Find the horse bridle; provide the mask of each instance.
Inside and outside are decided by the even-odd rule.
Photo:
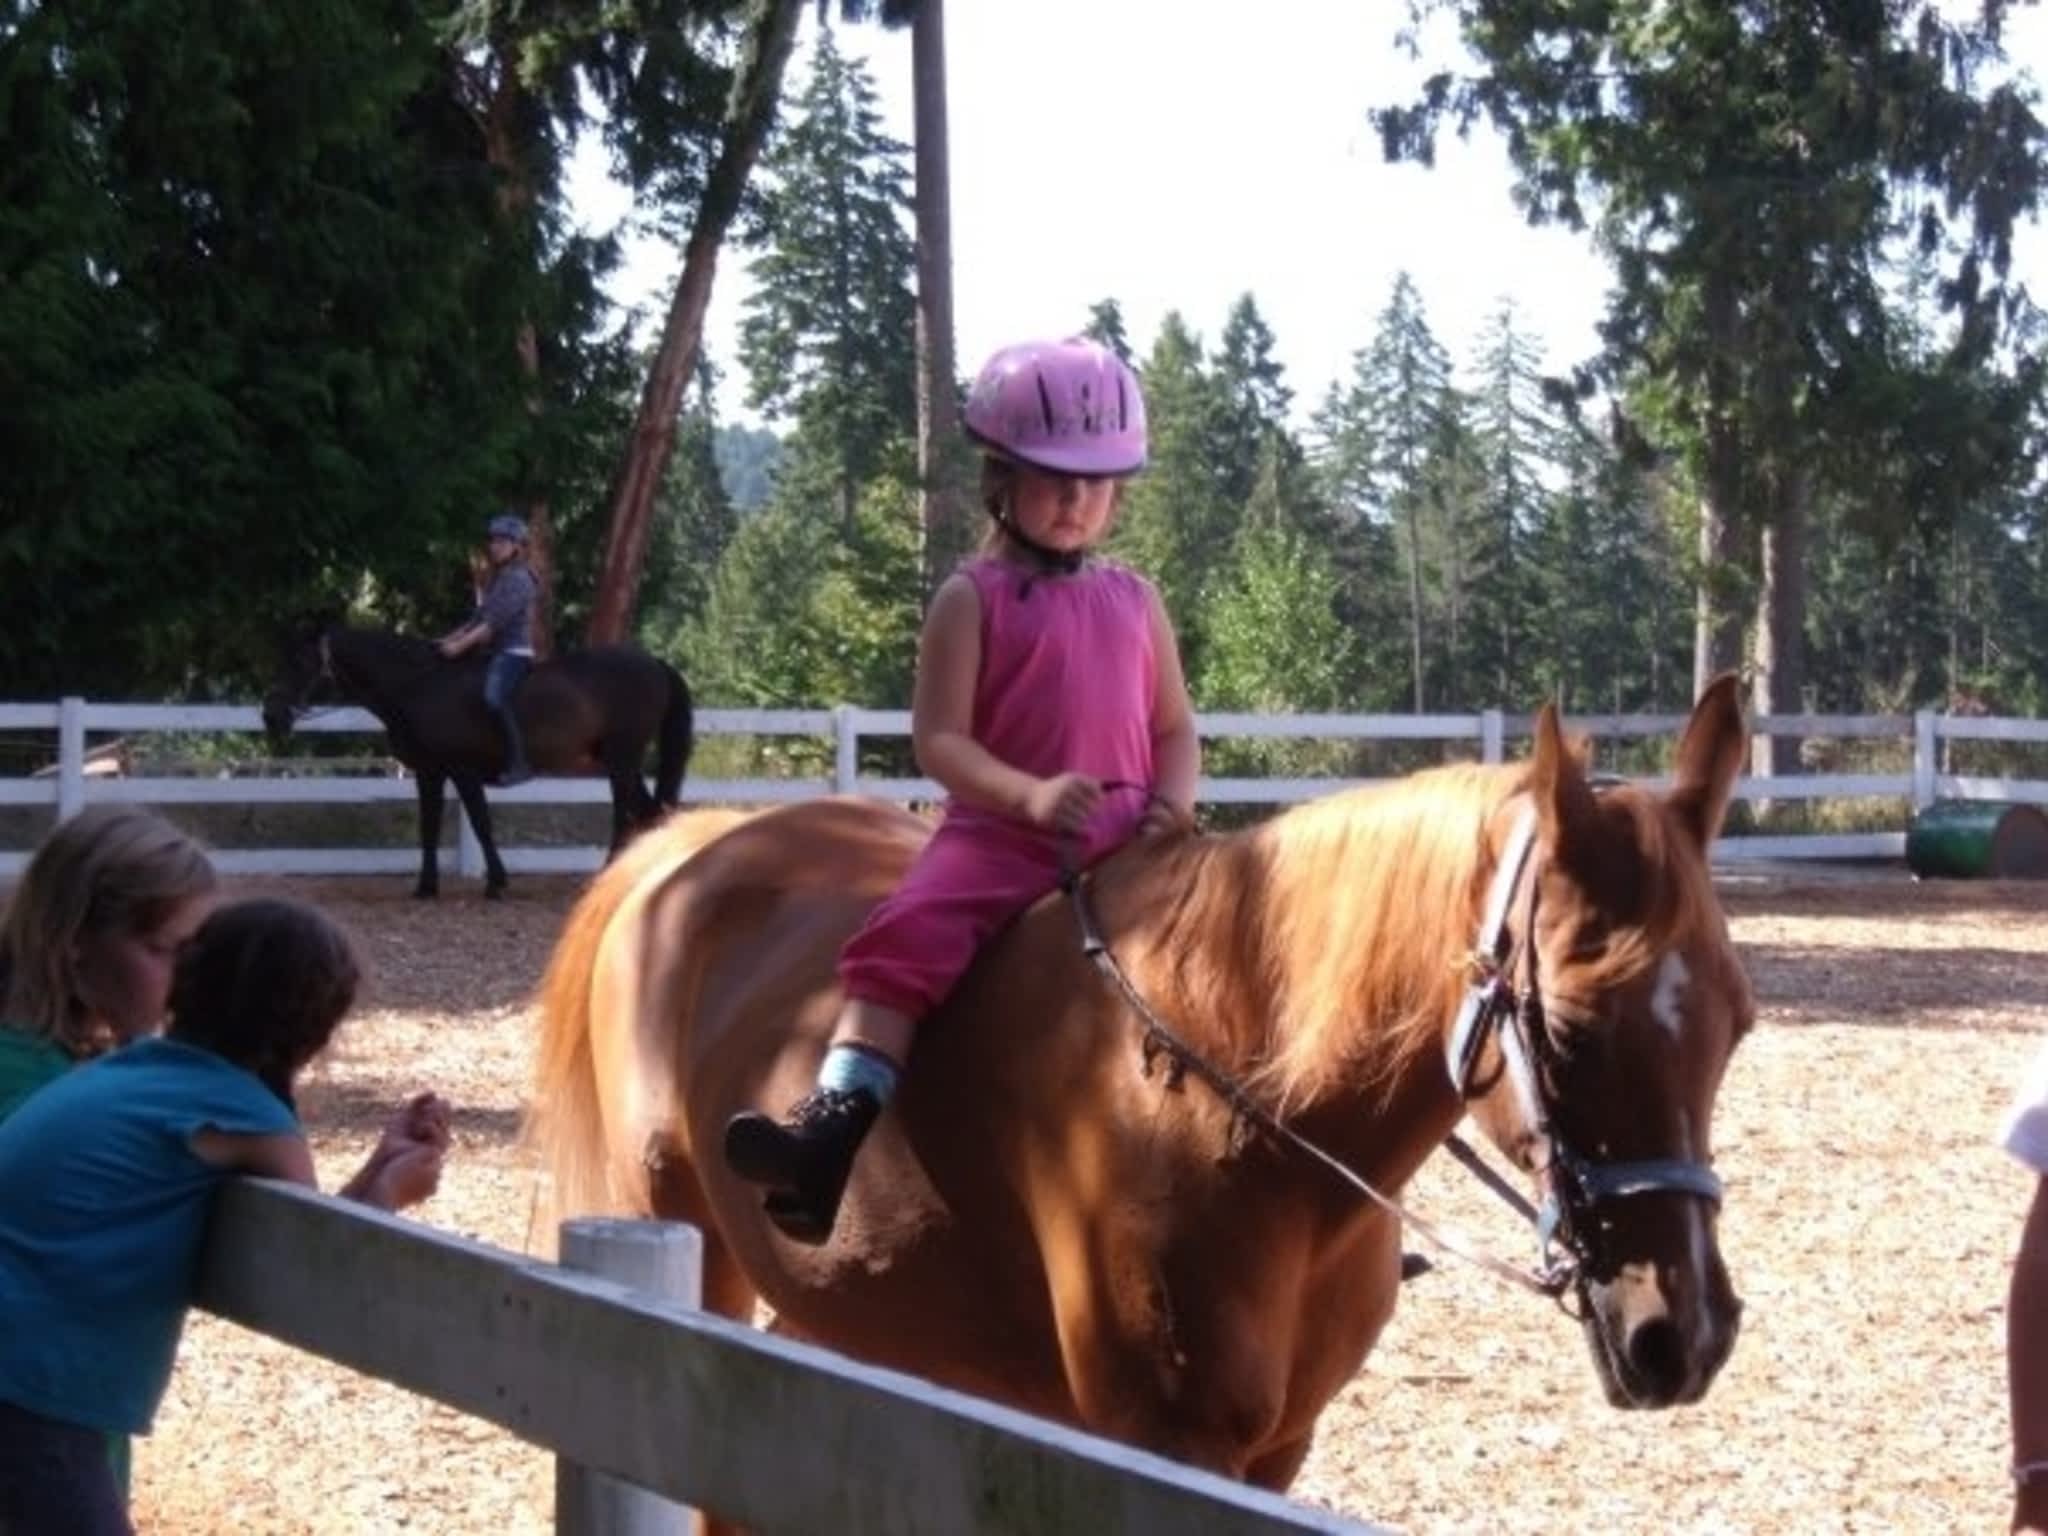
[[[1678,1156],[1618,1162],[1581,1157],[1557,1134],[1536,1069],[1540,1054],[1549,1051],[1534,943],[1535,889],[1531,887],[1523,940],[1518,946],[1508,921],[1518,892],[1533,866],[1537,819],[1533,806],[1522,809],[1493,879],[1473,955],[1474,975],[1446,1043],[1451,1084],[1461,1101],[1469,1102],[1482,1046],[1490,1035],[1518,1096],[1534,1173],[1545,1193],[1538,1209],[1454,1132],[1444,1144],[1455,1158],[1536,1227],[1538,1267],[1525,1268],[1487,1253],[1457,1233],[1411,1211],[1263,1107],[1236,1078],[1207,1061],[1162,1021],[1121,967],[1103,936],[1088,898],[1087,879],[1063,842],[1060,883],[1076,914],[1083,952],[1145,1024],[1141,1057],[1148,1076],[1157,1057],[1167,1056],[1169,1086],[1191,1071],[1220,1096],[1233,1112],[1233,1126],[1252,1124],[1307,1156],[1441,1250],[1553,1300],[1583,1286],[1589,1268],[1598,1264],[1599,1207],[1638,1195],[1675,1192],[1720,1204],[1724,1187],[1711,1168]],[[1509,978],[1518,952],[1523,983],[1518,991]],[[1146,785],[1108,784],[1105,788],[1150,791]]]
[[[331,682],[338,688],[345,688],[336,670],[327,633],[323,630],[314,642],[319,662],[318,667],[311,670],[296,697],[287,707],[295,724],[313,714],[312,695],[323,682]],[[321,712],[329,712],[342,706],[331,706]]]
[[[1532,1220],[1538,1236],[1540,1273],[1555,1278],[1558,1293],[1599,1261],[1600,1207],[1643,1194],[1674,1193],[1703,1199],[1718,1207],[1724,1195],[1721,1179],[1703,1163],[1677,1156],[1623,1161],[1598,1160],[1575,1151],[1559,1132],[1538,1072],[1539,1062],[1554,1065],[1555,1048],[1547,1026],[1534,943],[1537,891],[1531,878],[1519,945],[1513,935],[1508,916],[1532,867],[1537,821],[1533,807],[1522,809],[1493,880],[1473,956],[1474,974],[1445,1047],[1450,1079],[1461,1100],[1470,1101],[1482,1048],[1490,1036],[1517,1097],[1533,1172],[1546,1191],[1542,1207],[1532,1209],[1518,1191],[1482,1172],[1481,1177]],[[1453,1135],[1451,1149],[1460,1162],[1474,1169],[1478,1154]],[[1519,991],[1510,977],[1517,969],[1522,979]]]

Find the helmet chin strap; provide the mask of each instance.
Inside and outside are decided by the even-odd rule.
[[[1079,570],[1087,554],[1085,549],[1055,550],[1029,537],[1011,516],[1003,512],[992,512],[991,515],[1006,535],[1032,556],[1042,569],[1048,572],[1070,574]]]

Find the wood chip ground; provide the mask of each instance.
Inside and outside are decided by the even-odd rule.
[[[2008,1263],[2030,1184],[1990,1140],[2006,1094],[2048,1026],[2048,885],[1914,884],[1900,877],[1828,879],[1809,874],[1727,880],[1722,893],[1762,1003],[1762,1026],[1737,1055],[1720,1100],[1716,1157],[1730,1189],[1722,1242],[1748,1313],[1733,1359],[1705,1403],[1670,1414],[1629,1415],[1605,1407],[1576,1325],[1548,1305],[1465,1268],[1447,1265],[1413,1283],[1369,1366],[1328,1410],[1296,1496],[1403,1532],[1935,1532],[2003,1530],[2005,1447],[2002,1342]],[[537,1534],[551,1529],[552,1462],[507,1434],[205,1317],[195,1317],[158,1429],[138,1451],[137,1514],[145,1532]],[[359,936],[375,974],[365,1006],[304,1098],[325,1182],[347,1176],[388,1108],[416,1086],[434,1086],[457,1102],[458,1153],[424,1221],[516,1250],[530,1246],[537,1176],[520,1142],[535,984],[576,884],[528,878],[500,905],[460,885],[437,905],[413,904],[391,880],[245,882],[319,901]],[[1436,1160],[1412,1187],[1418,1206],[1519,1250],[1521,1231],[1447,1159]]]

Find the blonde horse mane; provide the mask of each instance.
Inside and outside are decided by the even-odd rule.
[[[1487,831],[1500,807],[1530,786],[1529,763],[1502,766],[1452,765],[1314,800],[1242,833],[1212,842],[1193,869],[1176,919],[1177,1006],[1189,1015],[1223,1021],[1248,1017],[1242,989],[1271,999],[1267,1037],[1235,1042],[1260,1096],[1284,1111],[1314,1103],[1343,1086],[1388,1092],[1413,1056],[1436,1048],[1468,982],[1477,917],[1491,869]],[[1715,911],[1704,856],[1657,796],[1622,786],[1602,795],[1591,846],[1568,851],[1590,871],[1589,885],[1612,922],[1600,951],[1574,958],[1569,984],[1597,992],[1641,974],[1673,941]]]

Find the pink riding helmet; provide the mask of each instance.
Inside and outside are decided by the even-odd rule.
[[[1001,349],[981,368],[966,402],[963,422],[968,435],[994,452],[1053,473],[1093,477],[1120,477],[1136,473],[1147,461],[1145,404],[1135,374],[1114,352],[1089,339],[1075,338],[1063,341],[1022,343]]]

